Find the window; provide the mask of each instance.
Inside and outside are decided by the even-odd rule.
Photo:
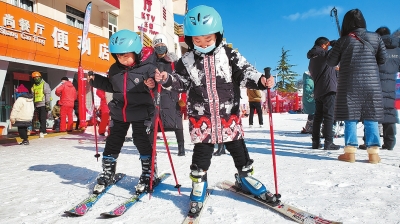
[[[66,9],[66,16],[67,24],[78,28],[83,29],[84,19],[85,13],[69,6],[67,4]]]
[[[114,34],[117,30],[117,17],[114,15],[109,13],[108,16],[108,21],[109,33],[109,37]]]
[[[34,4],[32,0],[12,0],[11,3],[12,4],[16,6],[32,12],[33,12],[33,4]]]

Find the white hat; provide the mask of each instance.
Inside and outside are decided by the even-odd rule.
[[[153,47],[161,43],[167,46],[168,46],[168,42],[166,36],[162,34],[158,34],[154,36],[152,44]]]

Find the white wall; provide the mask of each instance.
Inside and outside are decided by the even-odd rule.
[[[141,25],[147,23],[148,25],[153,24],[153,29],[150,30],[163,34],[168,38],[168,49],[175,49],[174,44],[174,25],[173,8],[173,4],[172,0],[153,0],[150,12],[144,9],[144,1],[135,0],[134,3],[134,31],[138,32]],[[147,26],[147,32],[143,32],[151,39],[156,35],[149,30],[151,29]],[[163,19],[163,5],[165,8],[167,13],[166,20]],[[146,14],[145,15],[145,19],[142,18],[142,13]]]

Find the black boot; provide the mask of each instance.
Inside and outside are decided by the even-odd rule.
[[[324,146],[324,150],[339,150],[340,148],[340,146],[339,145],[335,145],[333,142],[325,141]]]
[[[226,154],[224,145],[223,143],[219,143],[218,146],[218,150],[212,155],[216,156],[220,156],[222,154]]]
[[[114,178],[116,170],[117,159],[118,155],[112,155],[108,156],[103,156],[102,163],[103,172],[101,173],[97,179],[97,184],[95,185],[93,193],[98,194],[104,191],[105,188],[109,185],[114,183]]]
[[[149,192],[150,188],[151,167],[151,155],[141,155],[140,158],[142,166],[142,173],[139,179],[139,183],[135,186],[136,192],[136,193]],[[156,158],[155,157],[154,166],[154,170],[152,188],[158,183],[157,166]]]
[[[182,143],[178,143],[178,156],[185,156],[185,151],[184,144]]]
[[[312,149],[317,149],[321,148],[321,143],[319,139],[318,140],[314,140],[313,138],[312,143]]]

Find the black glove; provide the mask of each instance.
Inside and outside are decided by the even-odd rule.
[[[94,76],[94,72],[92,71],[90,71],[86,74],[88,74],[88,79],[91,79],[92,76]]]
[[[335,43],[336,45],[337,40],[331,40],[330,42],[330,46],[333,47],[334,47]]]
[[[51,111],[50,102],[46,102],[45,104],[46,110],[47,111]]]

